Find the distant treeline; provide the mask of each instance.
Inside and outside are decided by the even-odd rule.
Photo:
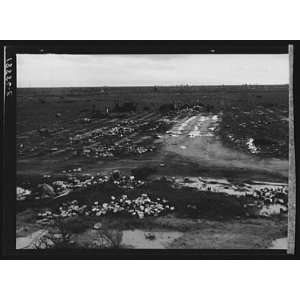
[[[76,95],[81,94],[79,93],[85,94],[88,92],[94,94],[115,92],[120,93],[155,93],[162,92],[160,93],[173,92],[204,92],[227,91],[231,91],[229,92],[238,91],[254,90],[259,91],[282,90],[288,90],[288,84],[283,85],[214,85],[207,85],[195,86],[191,85],[173,86],[140,86],[108,87],[55,87],[51,88],[47,87],[43,88],[39,87],[35,88],[19,88],[17,89],[23,93],[31,93],[35,91],[39,91],[44,93],[51,94],[51,90],[56,95],[58,91],[62,94],[67,94],[69,95],[72,90],[75,91],[76,89]]]

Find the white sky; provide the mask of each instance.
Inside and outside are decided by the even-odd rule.
[[[177,55],[96,55],[75,55],[37,54],[33,55],[23,54],[17,56],[17,87],[56,87],[123,86],[166,85],[178,85],[182,84],[197,85],[240,84],[288,84],[288,54],[264,55],[257,54],[248,55],[244,54],[236,55],[209,54]]]

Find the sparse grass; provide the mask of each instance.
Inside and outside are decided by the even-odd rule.
[[[288,109],[284,103],[283,103],[271,108],[269,105],[252,106],[242,108],[240,104],[236,109],[223,111],[222,120],[218,133],[224,144],[244,152],[251,154],[246,143],[251,137],[258,151],[255,155],[259,157],[274,157],[286,159],[288,158],[288,122],[285,120],[288,116]]]
[[[263,219],[257,218],[259,219],[252,219],[229,221],[224,221],[220,222],[216,221],[204,221],[199,224],[197,229],[192,231],[188,231],[181,237],[172,243],[171,248],[182,249],[260,249],[264,249],[270,247],[273,240],[275,239],[282,238],[287,236],[287,222],[286,218],[281,218]]]
[[[198,100],[205,106],[210,104],[214,113],[223,112],[220,133],[224,143],[231,147],[240,146],[231,144],[226,137],[232,130],[238,138],[254,137],[265,148],[275,139],[280,150],[270,155],[285,158],[288,121],[282,119],[287,115],[288,103],[288,86],[250,87],[239,86],[221,87],[146,87],[106,88],[104,93],[100,92],[101,88],[33,89],[18,89],[17,112],[17,145],[24,143],[28,148],[39,144],[39,148],[17,159],[24,161],[17,165],[17,183],[30,189],[41,182],[41,174],[52,173],[49,183],[64,178],[53,174],[59,173],[68,166],[81,166],[88,171],[93,168],[102,172],[105,163],[99,159],[72,157],[65,153],[54,156],[49,155],[49,147],[65,146],[70,136],[104,126],[110,121],[114,124],[123,118],[133,119],[137,114],[111,114],[103,119],[103,113],[106,106],[114,107],[117,98],[121,105],[126,102],[136,102],[138,113],[157,113],[161,104],[172,104],[176,102],[183,104],[190,104]],[[166,180],[147,181],[145,186],[132,190],[120,188],[110,182],[74,192],[57,200],[37,200],[32,199],[17,203],[17,211],[24,211],[17,216],[17,226],[36,222],[35,211],[45,208],[57,209],[61,203],[76,199],[81,204],[91,205],[95,200],[100,203],[109,202],[112,195],[117,197],[125,194],[132,198],[146,192],[150,197],[166,198],[176,208],[176,212],[162,217],[148,217],[142,220],[130,217],[109,215],[100,218],[88,217],[72,218],[62,224],[65,235],[64,239],[55,241],[56,247],[77,247],[69,242],[71,235],[81,234],[99,220],[103,222],[107,231],[106,244],[116,248],[120,247],[120,230],[139,228],[176,228],[189,234],[177,246],[182,247],[203,247],[214,242],[217,247],[247,247],[266,246],[272,238],[284,236],[286,221],[258,219],[254,221],[245,217],[245,210],[242,205],[245,199],[217,193],[201,192],[191,188],[175,189]],[[228,168],[213,168],[203,165],[196,165],[180,158],[179,168],[165,166],[164,173],[171,176],[175,173],[188,176],[201,174],[225,177],[242,178],[252,177],[257,179],[259,175],[248,170],[240,170]],[[157,171],[152,165],[152,152],[142,164],[134,164],[142,159],[137,156],[127,163],[128,173],[137,166],[133,174],[140,178],[148,178]],[[164,124],[151,131],[159,117],[155,114],[150,119],[148,124],[144,124],[139,130],[144,131],[152,138],[147,143],[153,143],[154,134],[166,131],[171,125]],[[28,131],[48,128],[53,130],[53,136],[46,138]],[[100,116],[87,125],[77,121],[83,118],[93,118],[93,106]],[[100,140],[105,144],[116,143],[118,137]],[[118,170],[119,159],[112,159],[111,164]],[[209,225],[197,224],[198,219],[205,219]],[[254,126],[259,121],[272,121],[268,124],[262,122],[259,128]],[[160,116],[174,118],[176,114],[170,113]],[[168,154],[171,161],[179,158]],[[258,110],[262,110],[264,115],[257,114]],[[55,117],[58,112],[62,114],[60,118]],[[31,158],[31,154],[37,155],[36,159]],[[233,117],[233,111],[237,113],[237,118]],[[239,126],[242,122],[246,123],[245,127]],[[109,234],[112,229],[115,233]],[[142,137],[138,135],[135,139]]]

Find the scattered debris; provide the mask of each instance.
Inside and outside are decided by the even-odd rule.
[[[45,183],[43,184],[38,185],[38,189],[40,190],[41,195],[41,199],[45,199],[54,198],[55,196],[55,192],[53,188],[53,187],[48,184]]]
[[[142,194],[135,199],[128,199],[127,195],[123,195],[118,200],[115,196],[111,196],[111,202],[107,203],[100,204],[96,201],[92,207],[91,212],[85,213],[88,215],[94,215],[99,216],[104,215],[108,213],[123,213],[143,219],[146,216],[157,216],[163,212],[163,211],[167,211],[174,210],[174,207],[168,205],[165,199],[157,198],[155,201],[150,199],[150,197],[146,194]]]
[[[102,223],[98,222],[99,223],[95,223],[93,227],[95,230],[98,230],[102,228]]]
[[[53,224],[53,221],[58,218],[65,218],[77,216],[98,216],[105,215],[109,213],[116,214],[116,213],[129,215],[142,219],[146,216],[157,216],[165,212],[171,211],[175,209],[175,207],[168,204],[168,200],[157,198],[155,200],[151,200],[147,194],[141,194],[140,196],[134,199],[129,199],[127,195],[123,195],[117,199],[115,196],[111,196],[111,201],[107,203],[103,203],[101,204],[96,200],[91,207],[84,205],[80,206],[77,200],[72,201],[67,203],[63,203],[58,209],[58,211],[47,210],[43,212],[38,213],[38,217],[40,218],[37,223],[42,224]],[[99,223],[96,227],[100,227]]]
[[[156,239],[156,237],[154,233],[148,232],[144,234],[146,239],[152,240]]]
[[[286,184],[280,184],[264,182],[254,182],[250,184],[233,184],[224,179],[213,179],[197,177],[188,177],[184,178],[169,178],[173,181],[173,185],[175,188],[186,187],[190,187],[195,188],[201,191],[205,191],[215,193],[222,193],[239,197],[244,197],[248,200],[243,205],[245,209],[249,209],[252,214],[268,217],[268,216],[275,215],[287,212],[288,206],[288,189]]]
[[[127,246],[139,249],[165,249],[175,240],[181,237],[183,233],[179,231],[154,231],[150,233],[139,229],[133,230],[124,230],[123,233],[122,243],[125,247]],[[155,237],[154,239],[150,238],[151,239],[147,238],[148,234]]]
[[[254,153],[258,153],[259,152],[257,148],[254,143],[254,139],[253,138],[249,138],[247,142],[246,143],[250,152],[256,154]]]
[[[35,186],[30,187],[30,189],[23,187],[17,187],[17,200],[22,200],[33,199],[37,200],[42,199],[48,199],[52,198],[56,199],[66,195],[73,191],[80,190],[84,189],[91,186],[108,183],[116,185],[118,188],[129,189],[133,189],[140,186],[144,185],[144,181],[139,179],[134,176],[122,176],[119,170],[114,170],[110,176],[98,174],[93,176],[89,174],[79,174],[82,170],[82,168],[75,168],[71,170],[63,170],[62,172],[67,177],[63,180],[56,180],[51,182],[51,175],[47,175],[43,176],[44,182],[46,179],[48,183],[42,183]]]
[[[17,187],[16,189],[16,193],[17,201],[21,201],[26,200],[27,196],[31,195],[31,191],[27,189],[25,189],[21,187]]]

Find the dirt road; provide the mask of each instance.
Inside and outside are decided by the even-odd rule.
[[[242,153],[238,151],[225,147],[221,142],[217,135],[218,125],[223,115],[199,113],[199,115],[183,119],[179,122],[161,138],[163,145],[162,151],[168,154],[175,154],[204,166],[216,168],[233,169],[240,169],[271,173],[283,177],[287,177],[288,173],[288,160],[272,159],[260,159],[256,157]]]
[[[83,158],[74,158],[66,160],[60,156],[46,155],[42,160],[38,157],[27,159],[18,159],[18,174],[27,173],[29,169],[31,174],[37,174],[50,172],[54,173],[68,167],[82,167],[87,171],[92,174],[100,172],[107,173],[114,169],[119,169],[125,172],[130,172],[134,167],[151,166],[156,167],[162,165],[157,171],[158,175],[200,176],[204,176],[216,178],[242,178],[257,180],[277,180],[281,182],[287,181],[288,169],[288,161],[277,159],[260,159],[252,155],[248,155],[224,146],[218,136],[218,127],[223,114],[199,113],[198,115],[188,116],[182,119],[174,119],[176,122],[172,128],[155,141],[160,144],[159,151],[130,158],[124,158],[116,160],[91,160]],[[138,114],[135,118],[147,119],[154,116],[150,113]],[[137,141],[148,136],[143,135],[137,137]],[[125,139],[120,139],[116,144],[122,143]],[[161,118],[158,115],[155,119]],[[134,132],[131,137],[137,134]]]

